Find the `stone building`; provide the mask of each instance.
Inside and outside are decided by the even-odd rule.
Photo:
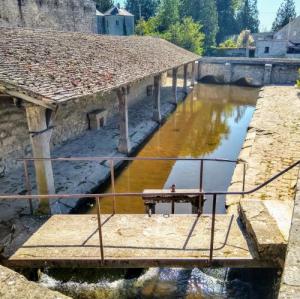
[[[153,105],[153,120],[160,123],[161,117],[160,92],[162,74],[173,69],[173,100],[176,105],[177,98],[177,68],[183,66],[186,70],[189,63],[194,66],[198,56],[159,38],[147,37],[121,37],[70,32],[60,32],[15,28],[0,28],[0,144],[1,148],[0,165],[0,176],[4,177],[21,165],[16,158],[32,156],[38,158],[49,158],[54,148],[87,132],[105,124],[106,119],[115,114],[119,115],[118,119],[119,137],[118,152],[127,154],[131,147],[128,131],[128,106],[142,94],[146,94],[149,84],[154,85],[154,93],[149,99]],[[36,160],[34,164],[37,189],[39,194],[55,194],[52,164],[50,160]]]
[[[133,15],[124,9],[114,6],[103,14],[100,12],[97,13],[97,26],[99,34],[118,35],[125,35],[125,36],[134,34],[134,15]]]
[[[0,0],[0,27],[18,27],[37,28],[58,30],[67,31],[92,32],[96,32],[96,16],[95,18],[96,8],[93,0],[70,0],[66,1],[58,0],[28,0],[24,1],[14,0]]]
[[[256,48],[256,57],[281,57],[296,58],[300,58],[300,15],[297,18],[285,26],[277,32],[273,33],[274,32],[261,33],[255,34]]]

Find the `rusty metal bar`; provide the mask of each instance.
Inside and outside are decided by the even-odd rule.
[[[175,214],[175,202],[176,201],[172,200],[172,214]]]
[[[202,193],[203,189],[203,176],[204,164],[204,160],[200,160],[200,190]]]
[[[214,242],[215,226],[215,224],[216,208],[216,204],[217,194],[215,194],[213,195],[212,212],[212,216],[211,233],[210,248],[210,252],[209,259],[211,263],[213,259]]]
[[[111,179],[111,183],[112,193],[116,194],[115,193],[115,181],[114,166],[114,162],[111,158],[110,161],[110,167]],[[113,214],[117,213],[116,212],[116,197],[114,194],[113,199]]]
[[[32,190],[29,176],[28,165],[28,161],[24,160],[23,162],[24,164],[24,168],[25,184],[26,190],[28,195],[30,195],[32,194]],[[30,210],[30,214],[33,215],[33,207],[32,198],[28,198],[29,206]]]
[[[119,161],[139,161],[137,160],[144,161],[203,161],[222,162],[235,163],[239,162],[236,160],[220,159],[198,158],[187,158],[181,157],[177,158],[171,157],[70,157],[66,158],[21,158],[16,160],[23,161],[23,160],[34,161],[47,160],[54,161],[104,161],[108,160]]]
[[[97,207],[97,212],[98,224],[99,240],[100,249],[101,259],[102,264],[104,261],[104,254],[103,243],[102,232],[101,215],[100,198],[98,197],[96,197]]]
[[[200,163],[200,188],[199,186],[200,192],[203,192],[203,185],[204,169],[204,160],[201,160]],[[202,194],[199,196],[198,205],[198,216],[200,216],[202,214],[202,210],[204,197]]]
[[[80,198],[103,197],[110,197],[115,196],[119,197],[142,196],[145,194],[141,192],[134,192],[132,193],[115,193],[93,194],[59,194],[37,195],[22,195],[16,194],[4,195],[6,194],[0,195],[0,199],[39,199],[39,198],[43,199],[54,198],[52,199],[67,198]],[[285,169],[275,175],[260,185],[250,190],[242,192],[233,192],[221,191],[203,192],[179,193],[175,194],[181,196],[185,196],[215,195],[213,194],[222,195],[247,195],[255,192],[259,190],[272,182],[287,172],[300,164],[300,160],[299,160]],[[152,193],[146,194],[153,197],[165,195],[163,193]]]
[[[246,163],[243,163],[243,184],[242,189],[243,193],[245,191],[245,186],[246,172]],[[246,196],[243,194],[242,197]]]

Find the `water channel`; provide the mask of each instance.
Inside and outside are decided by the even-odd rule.
[[[134,271],[120,270],[73,270],[69,272],[51,271],[42,275],[40,283],[63,292],[74,298],[82,299],[91,298],[268,298],[267,294],[271,293],[274,276],[272,272],[260,270],[259,274],[247,270],[211,269],[186,269],[153,268]],[[253,114],[259,90],[253,88],[213,85],[199,84],[188,96],[184,102],[178,105],[176,110],[138,153],[138,157],[167,157],[220,158],[233,160],[237,159],[245,137],[247,128]],[[115,186],[117,192],[141,192],[145,189],[156,189],[169,188],[173,183],[178,188],[199,188],[200,162],[176,161],[134,161],[127,166],[116,179]],[[235,167],[235,163],[228,163],[206,162],[204,169],[204,191],[225,191],[228,187]],[[117,199],[117,213],[144,213],[145,209],[141,198],[135,198]],[[175,213],[192,213],[191,204],[176,204]],[[106,198],[101,205],[103,213],[110,213],[112,209],[112,198]],[[171,209],[170,204],[159,204],[155,213],[170,213]],[[218,201],[217,213],[225,213],[225,202],[224,198]],[[209,197],[205,203],[204,212],[211,212]],[[91,209],[90,213],[95,213],[95,209]],[[111,191],[109,186],[107,192]]]

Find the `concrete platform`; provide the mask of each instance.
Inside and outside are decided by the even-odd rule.
[[[154,215],[150,217],[146,215],[102,215],[102,226],[105,261],[101,264],[97,223],[97,217],[93,215],[55,215],[50,218],[30,239],[9,258],[8,262],[9,266],[27,267],[25,266],[36,267],[52,266],[61,267],[130,267],[171,266],[202,267],[213,266],[236,267],[258,267],[271,266],[267,262],[255,259],[255,253],[249,247],[237,220],[236,216],[216,215],[214,252],[212,265],[208,262],[210,245],[211,217],[204,215],[199,218],[195,215]]]
[[[291,224],[292,208],[291,204],[288,202],[283,202],[268,200],[241,200],[239,207],[239,212],[242,223],[243,222],[248,233],[251,237],[261,258],[271,258],[275,259],[282,265],[284,261],[290,225]]]

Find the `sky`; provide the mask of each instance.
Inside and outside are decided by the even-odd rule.
[[[258,0],[258,5],[260,24],[260,29],[261,31],[270,30],[273,22],[275,19],[277,11],[281,4],[283,0]],[[297,16],[299,16],[300,14],[300,0],[295,0]]]
[[[273,21],[274,21],[279,7],[283,0],[258,0],[258,5],[260,24],[260,30],[263,31],[267,30],[268,31],[271,29]],[[297,16],[299,16],[300,14],[300,0],[294,0],[296,7]],[[120,0],[115,2],[121,3],[121,5],[124,5],[125,0]]]

